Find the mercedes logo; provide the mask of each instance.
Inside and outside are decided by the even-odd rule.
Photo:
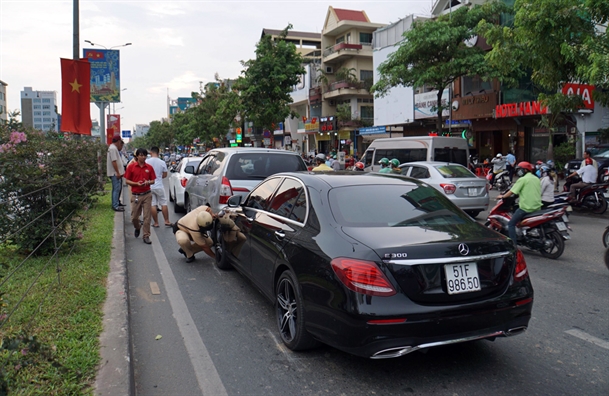
[[[465,256],[469,254],[469,248],[466,244],[462,243],[458,245],[458,250],[461,255]]]

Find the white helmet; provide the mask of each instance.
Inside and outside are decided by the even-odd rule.
[[[499,158],[503,156],[501,155],[503,154],[499,153],[495,156]]]
[[[197,214],[197,224],[202,228],[210,228],[212,224],[213,220],[213,216],[206,211],[203,211]]]

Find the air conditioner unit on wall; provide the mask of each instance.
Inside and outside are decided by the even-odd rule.
[[[333,74],[333,67],[331,66],[326,66],[325,69],[325,73],[328,74]]]

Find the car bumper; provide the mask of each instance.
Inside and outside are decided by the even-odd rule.
[[[454,197],[449,197],[450,200],[458,207],[463,210],[487,210],[489,206],[489,196],[487,195],[484,197],[470,197],[466,198]]]
[[[312,324],[307,330],[317,339],[340,350],[359,356],[375,359],[399,357],[417,350],[432,347],[489,338],[512,336],[523,332],[527,328],[531,315],[533,301],[531,296],[529,302],[518,306],[515,301],[507,306],[497,308],[500,304],[480,306],[474,310],[461,310],[448,313],[438,308],[434,313],[422,315],[404,315],[407,321],[399,324],[369,324],[367,320],[379,318],[348,317],[328,318],[325,324],[337,324],[338,328],[317,327]]]

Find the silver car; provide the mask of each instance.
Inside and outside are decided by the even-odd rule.
[[[235,147],[233,148],[220,148],[209,151],[199,165],[195,173],[188,181],[185,191],[185,206],[188,212],[201,205],[209,205],[214,213],[218,213],[227,203],[229,197],[233,195],[240,195],[245,196],[257,185],[268,176],[282,172],[306,171],[307,167],[301,157],[296,153],[289,151],[272,149]]]
[[[488,209],[489,203],[489,197],[486,179],[479,178],[468,169],[460,164],[441,162],[408,162],[400,165],[402,174],[414,178],[421,180],[440,191],[456,205],[472,217],[476,217],[480,212]]]

